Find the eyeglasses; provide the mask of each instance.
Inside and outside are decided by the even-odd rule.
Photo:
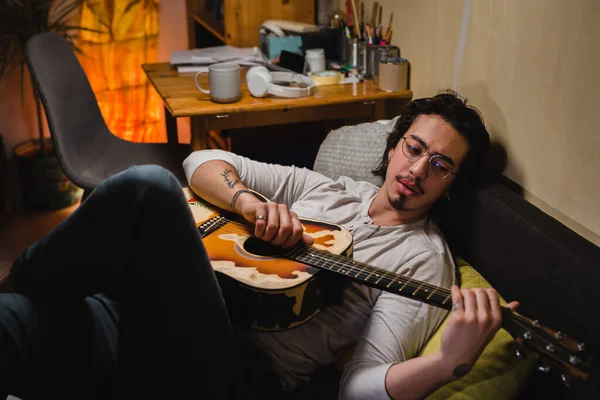
[[[428,164],[429,171],[435,178],[443,179],[450,175],[450,174],[455,175],[454,168],[454,164],[443,156],[438,154],[434,155],[430,154],[425,148],[421,142],[411,136],[401,138],[404,140],[402,147],[402,152],[409,160],[416,160],[426,155],[430,156]]]

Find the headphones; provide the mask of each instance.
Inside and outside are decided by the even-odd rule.
[[[250,68],[246,76],[246,82],[249,90],[252,96],[262,98],[270,94],[275,96],[289,98],[297,98],[310,96],[314,91],[315,82],[310,77],[301,74],[290,72],[280,72],[282,71],[270,72],[265,66],[255,66]],[[284,86],[274,83],[279,82],[299,83],[307,86],[301,88]]]

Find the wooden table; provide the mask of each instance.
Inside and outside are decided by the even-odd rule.
[[[297,99],[289,99],[272,97],[264,98],[255,98],[251,96],[245,83],[245,68],[242,72],[241,100],[235,103],[221,104],[211,101],[210,96],[199,91],[194,84],[194,73],[179,74],[169,63],[142,64],[143,69],[164,103],[166,111],[168,141],[177,141],[176,117],[192,117],[191,142],[193,150],[206,149],[209,130],[216,130],[335,119],[366,116],[372,120],[385,119],[386,102],[394,99],[407,104],[412,98],[412,91],[408,90],[400,92],[383,92],[370,80],[364,82],[321,86],[316,87],[314,95]],[[208,87],[208,74],[202,74],[198,82],[204,87]]]

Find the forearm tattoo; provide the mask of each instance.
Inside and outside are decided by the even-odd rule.
[[[460,378],[467,374],[468,373],[470,369],[468,365],[469,364],[462,364],[458,366],[457,366],[453,372],[453,376],[456,378]]]
[[[219,175],[223,176],[224,179],[226,184],[227,184],[228,188],[233,189],[240,181],[241,180],[237,179],[234,181],[231,180],[229,176],[229,174],[233,171],[230,169],[226,169]]]

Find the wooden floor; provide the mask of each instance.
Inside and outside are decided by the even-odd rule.
[[[16,215],[9,215],[5,214],[0,217],[0,279],[6,275],[12,266],[13,262],[28,246],[41,238],[63,220],[69,216],[79,205],[79,202],[72,206],[56,211],[44,212],[21,211]]]

